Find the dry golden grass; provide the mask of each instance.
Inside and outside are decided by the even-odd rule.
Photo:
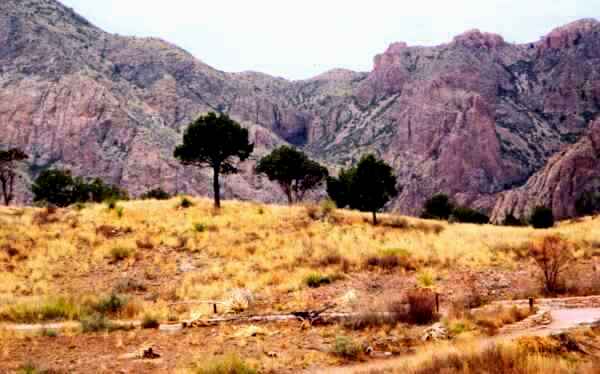
[[[593,245],[600,220],[588,218],[576,223],[565,223],[551,230],[443,223],[381,214],[382,225],[371,226],[368,214],[338,210],[321,215],[304,206],[291,207],[232,201],[225,202],[221,211],[214,211],[210,199],[190,198],[194,205],[182,209],[179,199],[118,202],[114,210],[103,204],[88,205],[82,209],[71,208],[49,213],[37,208],[0,208],[0,306],[26,296],[34,297],[63,295],[77,296],[110,292],[119,279],[120,274],[141,274],[147,282],[156,285],[159,302],[151,307],[161,309],[163,316],[169,313],[164,303],[177,299],[222,299],[230,289],[241,287],[256,291],[268,297],[306,289],[305,279],[316,270],[325,274],[361,272],[368,257],[401,253],[420,267],[436,268],[460,265],[476,268],[497,265],[508,267],[515,266],[515,250],[548,233],[560,233],[565,239],[578,244],[579,257],[600,250]],[[181,271],[182,263],[190,263],[192,268]]]

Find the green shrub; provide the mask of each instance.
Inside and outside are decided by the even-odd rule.
[[[45,329],[42,329],[40,334],[43,336],[47,337],[54,338],[58,336],[58,332],[56,330],[52,329],[48,329],[44,328]]]
[[[105,202],[108,210],[112,210],[116,209],[117,205],[117,200],[111,199]]]
[[[319,273],[314,272],[305,277],[305,283],[308,287],[313,288],[317,288],[321,286],[321,285],[333,283],[331,277],[323,275]]]
[[[256,374],[259,372],[247,364],[235,354],[230,354],[217,358],[204,362],[195,368],[194,373],[197,374]]]
[[[167,200],[171,198],[171,196],[165,191],[161,188],[157,188],[148,191],[140,196],[140,199],[145,200],[155,199],[156,200]]]
[[[115,294],[111,294],[110,296],[102,298],[96,303],[92,307],[95,311],[103,315],[108,314],[115,314],[122,310],[123,307],[127,304],[127,300]]]
[[[511,226],[518,227],[527,226],[527,222],[525,220],[516,218],[512,213],[507,215],[502,223],[503,226]]]
[[[532,226],[537,229],[545,229],[553,227],[555,223],[552,209],[542,206],[538,206],[534,208],[534,209],[529,221]]]
[[[86,316],[80,320],[82,332],[86,333],[104,331],[111,330],[112,325],[105,315],[99,313],[96,313]]]
[[[489,223],[489,217],[483,213],[479,211],[469,208],[470,207],[459,206],[454,209],[450,218],[450,220],[454,222],[465,223],[481,224],[485,224]]]
[[[155,316],[149,314],[145,314],[143,318],[141,325],[142,329],[157,329],[161,326],[158,320]]]
[[[338,355],[347,359],[357,359],[362,352],[361,345],[352,340],[350,337],[344,336],[336,336],[334,348],[334,353]]]
[[[201,223],[195,223],[194,226],[194,230],[197,232],[201,233],[206,231],[207,230],[207,226],[205,224]]]
[[[186,197],[183,197],[178,205],[182,208],[186,209],[191,207],[195,204],[193,202]]]
[[[435,283],[435,276],[431,270],[429,269],[424,269],[418,273],[417,276],[417,281],[419,285],[420,286],[425,288],[432,287]]]
[[[120,207],[117,207],[116,212],[118,217],[121,218],[123,217],[124,209],[122,206],[118,206]]]
[[[113,262],[118,262],[124,260],[132,255],[132,250],[122,247],[116,247],[111,250],[110,255],[111,258]]]
[[[423,211],[420,218],[446,220],[450,218],[454,209],[454,205],[448,196],[443,194],[435,195],[425,202]]]

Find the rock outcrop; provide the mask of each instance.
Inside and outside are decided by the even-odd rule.
[[[528,190],[533,194],[542,193],[540,178],[571,148],[576,154],[588,137],[589,125],[600,112],[600,22],[586,19],[557,29],[537,42],[520,45],[508,43],[499,36],[474,30],[464,33],[447,44],[433,47],[416,47],[394,42],[384,53],[375,57],[373,71],[365,73],[337,69],[304,81],[289,81],[254,72],[228,73],[214,69],[178,47],[156,38],[130,38],[106,33],[54,0],[5,0],[0,3],[0,146],[20,146],[31,156],[28,173],[31,178],[50,167],[67,167],[78,175],[97,176],[128,189],[134,196],[158,185],[171,192],[212,193],[207,172],[182,167],[171,156],[187,124],[203,112],[224,111],[250,129],[258,152],[241,167],[244,173],[226,178],[223,190],[226,198],[284,201],[277,187],[252,172],[256,158],[280,144],[295,144],[331,167],[331,171],[354,164],[365,152],[374,152],[395,167],[401,193],[389,207],[404,213],[418,214],[425,199],[438,192],[448,193],[459,202],[502,214],[507,209],[527,209],[518,197]],[[562,186],[560,195],[553,191],[561,217],[572,214],[573,197],[578,187],[567,193]],[[561,173],[561,186],[573,185],[575,174]]]
[[[574,145],[568,147],[553,157],[543,169],[538,172],[523,186],[517,189],[501,194],[498,199],[492,215],[494,221],[501,223],[508,214],[512,214],[516,217],[527,217],[534,207],[539,205],[551,207],[556,217],[561,218],[573,217],[577,214],[575,206],[577,199],[581,197],[584,192],[595,191],[600,187],[600,120],[596,120],[591,126],[587,134]]]

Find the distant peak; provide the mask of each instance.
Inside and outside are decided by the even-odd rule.
[[[309,80],[316,80],[337,81],[342,81],[349,80],[356,76],[357,72],[348,69],[338,68],[327,71],[312,78]]]
[[[471,48],[496,49],[494,48],[500,47],[506,44],[502,36],[492,33],[482,32],[478,29],[473,29],[466,32],[455,37],[453,41],[454,44],[461,45]]]
[[[577,44],[582,35],[600,27],[600,23],[598,20],[591,18],[585,18],[557,28],[553,30],[540,41],[540,50],[567,48]]]

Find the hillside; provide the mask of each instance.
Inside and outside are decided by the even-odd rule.
[[[225,197],[274,202],[284,198],[273,185],[251,172],[256,158],[278,144],[289,143],[300,146],[335,169],[354,163],[364,152],[375,152],[394,166],[402,192],[390,207],[402,213],[417,214],[425,199],[438,192],[448,193],[460,202],[491,211],[495,207],[498,217],[512,210],[517,216],[529,214],[523,203],[505,203],[516,198],[498,200],[498,195],[518,187],[528,191],[523,196],[539,190],[532,185],[548,185],[547,191],[559,188],[553,178],[547,182],[549,161],[556,153],[575,149],[600,111],[599,59],[600,55],[600,23],[595,20],[583,20],[556,29],[539,41],[521,45],[507,43],[499,36],[473,30],[458,36],[447,44],[431,47],[414,47],[394,42],[386,52],[375,57],[373,71],[365,73],[335,70],[308,80],[293,82],[259,73],[228,73],[212,68],[176,46],[159,39],[125,37],[106,33],[54,0],[4,0],[0,5],[0,146],[22,146],[31,156],[28,176],[34,176],[48,167],[66,167],[81,175],[98,176],[138,194],[158,185],[170,191],[210,195],[209,180],[205,173],[183,168],[172,157],[172,150],[180,138],[184,126],[202,112],[222,110],[250,128],[259,152],[243,167],[244,173],[225,181]],[[581,193],[594,186],[594,173],[566,174],[562,183],[576,185],[557,202],[549,192],[539,196],[540,203],[552,205],[558,218],[572,215],[574,203]],[[21,186],[22,199],[27,197],[25,184]],[[596,152],[590,162],[599,160]]]
[[[344,362],[330,352],[336,336],[345,335],[368,342],[378,349],[403,354],[423,344],[419,338],[426,326],[406,324],[382,326],[366,318],[366,328],[354,328],[341,324],[318,326],[304,331],[297,323],[260,326],[256,337],[246,336],[246,326],[203,327],[177,333],[145,331],[81,332],[77,321],[72,332],[25,334],[4,330],[5,323],[29,323],[72,320],[88,323],[87,308],[100,308],[114,319],[140,320],[149,315],[166,324],[193,318],[214,316],[212,305],[193,303],[198,300],[224,301],[218,307],[218,316],[262,315],[320,308],[331,303],[335,312],[371,313],[385,311],[416,287],[426,287],[442,295],[441,301],[445,312],[462,305],[538,295],[540,291],[539,274],[527,254],[532,245],[548,235],[559,234],[575,250],[576,260],[564,275],[569,294],[597,294],[598,240],[599,217],[563,223],[551,230],[443,223],[382,214],[380,226],[371,226],[368,214],[313,206],[294,207],[227,201],[220,212],[213,211],[211,200],[188,198],[193,205],[184,209],[180,199],[119,202],[112,210],[106,204],[76,206],[68,209],[0,208],[0,370],[14,370],[28,362],[48,368],[67,371],[101,370],[108,372],[126,368],[139,372],[168,372],[233,350],[269,372],[292,372],[315,365],[338,365]],[[117,358],[146,344],[156,344],[165,358],[154,363]],[[250,305],[240,305],[235,296],[240,290],[252,296]],[[470,327],[471,334],[485,327]],[[271,351],[278,352],[275,359],[266,354]]]

